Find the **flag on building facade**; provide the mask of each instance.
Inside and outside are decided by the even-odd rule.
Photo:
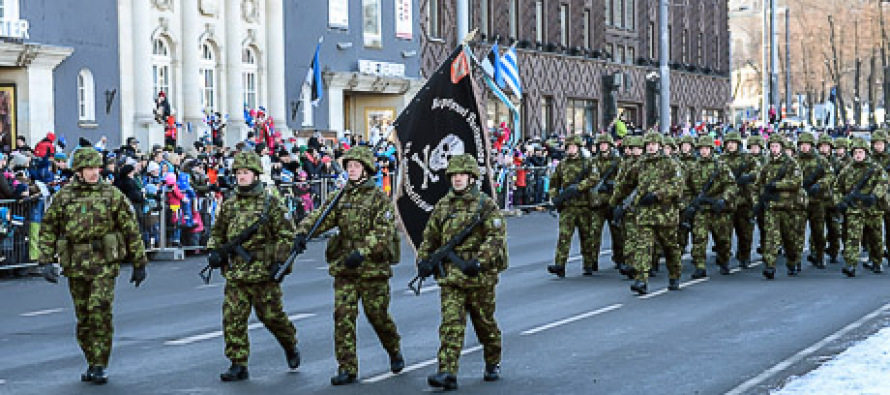
[[[313,106],[317,106],[323,95],[323,85],[321,77],[321,69],[319,59],[319,55],[321,43],[322,40],[320,39],[316,49],[306,77],[306,82],[310,87],[310,96],[308,99]]]
[[[498,80],[501,67],[500,64],[500,60],[497,43],[494,43],[490,50],[486,56],[480,63],[481,67],[488,77],[496,81]]]
[[[522,96],[521,81],[518,69],[517,55],[514,44],[503,56],[497,64],[499,68],[499,71],[495,73],[496,79],[495,79],[499,86],[503,88],[505,84],[510,87],[514,94],[521,100]]]

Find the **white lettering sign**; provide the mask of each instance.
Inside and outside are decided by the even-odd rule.
[[[0,20],[0,37],[6,37],[22,39],[29,39],[29,22],[26,20]]]
[[[349,0],[329,0],[328,4],[329,18],[328,25],[332,28],[348,29],[349,25]]]
[[[365,60],[359,60],[359,72],[363,74],[390,77],[405,77],[405,65],[403,64]]]
[[[413,25],[412,8],[412,0],[396,0],[396,38],[411,40],[413,36]]]

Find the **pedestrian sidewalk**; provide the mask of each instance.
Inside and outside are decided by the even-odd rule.
[[[890,395],[890,327],[886,327],[870,337],[854,345],[819,367],[801,377],[791,378],[784,387],[771,393],[776,395],[821,394],[843,395],[850,394],[886,394]]]

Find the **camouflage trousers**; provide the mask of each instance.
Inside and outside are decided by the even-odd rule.
[[[252,308],[257,317],[278,341],[283,348],[288,349],[295,347],[297,343],[296,330],[283,309],[282,300],[282,292],[279,284],[273,281],[267,281],[258,283],[249,283],[227,282],[225,286],[223,309],[223,329],[225,341],[225,354],[233,363],[246,365],[248,360],[250,347],[248,335],[248,321]]]
[[[608,206],[594,209],[592,217],[591,236],[593,253],[597,258],[601,251],[602,235],[604,227],[608,224],[611,239],[612,261],[616,263],[620,263],[624,261],[624,242],[621,227],[608,220],[611,215],[612,208]]]
[[[341,277],[336,277],[334,281],[334,331],[335,353],[340,369],[356,375],[358,371],[358,361],[356,353],[356,324],[359,308],[359,299],[370,323],[386,351],[392,356],[400,351],[400,337],[395,324],[388,311],[391,295],[388,278],[374,279],[364,279]]]
[[[696,268],[704,269],[706,265],[707,248],[709,239],[709,234],[713,238],[717,254],[717,258],[716,262],[718,266],[728,265],[731,253],[731,242],[732,228],[729,215],[721,213],[720,215],[709,211],[702,211],[697,214],[694,220],[692,228],[692,247],[691,254],[693,263]]]
[[[466,317],[469,313],[478,341],[483,345],[484,360],[488,364],[499,364],[501,359],[502,336],[494,317],[495,311],[495,284],[472,288],[461,288],[448,286],[442,287],[440,292],[442,321],[439,328],[440,346],[438,353],[438,372],[458,373],[459,360],[465,337]]]
[[[753,208],[750,206],[739,206],[732,214],[731,220],[737,243],[736,254],[736,259],[750,261],[753,242],[754,221]]]
[[[779,210],[767,209],[764,215],[764,228],[763,230],[765,237],[762,243],[763,247],[763,252],[762,257],[766,267],[775,267],[779,247],[782,246],[787,260],[785,266],[790,267],[794,266],[800,262],[803,248],[805,231],[802,227],[802,221],[803,211]]]
[[[642,263],[638,260],[641,259],[645,251],[645,245],[639,237],[639,228],[633,213],[629,213],[625,215],[623,222],[620,225],[623,243],[623,254],[624,264],[637,269]]]
[[[832,205],[826,205],[825,210],[825,217],[827,232],[827,248],[825,251],[829,256],[836,257],[840,252],[841,241],[844,239],[843,232],[843,224],[835,221],[834,218],[840,215],[834,208]]]
[[[93,279],[75,278],[68,278],[69,290],[72,298],[77,321],[76,330],[78,343],[89,365],[108,366],[112,346],[113,326],[113,305],[115,281],[115,277],[102,277]]]
[[[559,232],[556,250],[555,265],[565,266],[567,261],[573,235],[577,228],[578,231],[583,260],[583,267],[588,268],[593,268],[597,266],[597,256],[594,251],[591,228],[596,219],[597,215],[594,211],[586,207],[567,207],[559,213]]]
[[[854,268],[858,265],[860,258],[860,246],[866,247],[872,264],[880,264],[883,259],[883,251],[884,247],[882,237],[882,229],[883,221],[880,215],[876,215],[868,213],[847,213],[845,217],[846,232],[845,233],[843,255],[846,265]]]
[[[679,279],[681,272],[681,258],[679,246],[676,242],[677,238],[677,226],[672,225],[668,226],[660,226],[644,225],[634,224],[634,238],[636,241],[633,247],[633,252],[634,256],[633,261],[637,280],[648,281],[649,271],[653,260],[657,258],[657,251],[656,247],[660,246],[665,255],[666,263],[670,279]]]
[[[825,234],[826,219],[825,214],[825,204],[821,202],[813,202],[808,205],[805,220],[809,226],[810,236],[809,243],[810,255],[814,257],[818,262],[822,262],[825,252],[826,241]]]

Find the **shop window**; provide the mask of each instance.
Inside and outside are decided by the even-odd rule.
[[[78,117],[79,121],[95,121],[95,88],[92,74],[90,70],[86,69],[82,69],[79,73],[77,77],[78,107]]]
[[[598,129],[597,102],[592,100],[576,99],[568,99],[566,109],[566,126],[569,134],[586,134],[593,135]]]

